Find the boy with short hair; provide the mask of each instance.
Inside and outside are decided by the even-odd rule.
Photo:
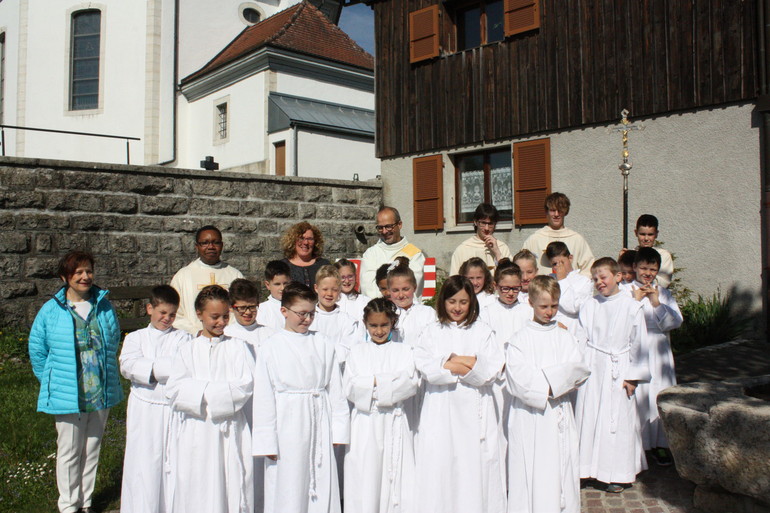
[[[591,268],[594,284],[598,294],[586,301],[579,314],[580,323],[587,337],[585,360],[592,374],[578,392],[576,407],[576,419],[580,434],[580,478],[600,480],[602,489],[611,493],[621,493],[625,488],[622,484],[634,483],[637,473],[647,468],[642,444],[638,411],[633,396],[639,382],[650,380],[648,353],[645,343],[645,323],[642,305],[627,294],[621,293],[618,285],[622,277],[617,263],[613,258],[605,257],[596,261]]]
[[[588,244],[580,234],[564,226],[564,221],[569,212],[571,203],[568,197],[562,193],[556,192],[547,196],[544,203],[544,209],[548,224],[528,237],[522,247],[531,251],[539,260],[540,275],[548,274],[549,263],[545,254],[545,249],[550,242],[560,241],[565,243],[574,257],[574,266],[584,275],[590,278],[590,269],[594,260],[594,256]]]
[[[634,250],[624,250],[620,255],[618,259],[618,263],[620,270],[622,279],[620,285],[621,290],[630,292],[634,281],[636,280],[636,275],[634,269],[634,262],[637,252]]]
[[[508,511],[535,513],[546,512],[580,513],[580,488],[578,468],[579,450],[577,429],[570,397],[572,392],[585,382],[591,372],[584,363],[579,344],[570,333],[559,326],[556,320],[560,299],[560,286],[553,277],[536,276],[530,285],[529,300],[533,309],[533,318],[513,336],[506,348],[506,377],[513,399],[510,409],[508,432],[517,434],[509,439],[508,456],[509,479],[508,486]]]
[[[566,244],[560,241],[555,241],[548,244],[546,248],[546,254],[552,270],[552,274],[556,279],[560,288],[559,309],[556,319],[564,324],[572,335],[578,337],[579,321],[578,317],[581,306],[593,295],[593,284],[590,280],[572,267],[573,258]]]
[[[649,383],[640,383],[636,395],[641,424],[642,441],[645,450],[650,450],[653,458],[661,466],[671,465],[672,461],[667,449],[669,445],[661,424],[657,407],[657,396],[660,391],[676,384],[675,365],[670,343],[669,332],[682,324],[683,318],[676,301],[665,287],[655,283],[662,257],[655,248],[643,247],[636,252],[634,267],[637,277],[632,287],[632,293],[635,300],[641,303],[646,323],[646,339],[651,377]]]
[[[359,330],[359,323],[351,316],[342,311],[338,304],[341,287],[341,279],[338,271],[334,265],[325,265],[318,270],[315,276],[314,290],[318,297],[315,317],[309,330],[318,332],[333,340],[336,346],[337,360],[342,365],[346,361],[347,356],[353,345],[364,338],[364,333]]]
[[[674,266],[673,259],[670,252],[659,246],[657,248],[655,245],[659,232],[658,228],[659,224],[658,220],[654,215],[648,214],[643,214],[638,218],[634,232],[637,237],[638,243],[637,250],[644,248],[654,248],[661,255],[661,262],[657,276],[657,283],[667,289],[673,279]]]
[[[506,243],[494,236],[495,227],[499,220],[499,212],[494,205],[487,203],[480,203],[473,214],[473,222],[475,234],[461,243],[452,254],[450,266],[450,276],[458,273],[462,264],[471,258],[478,257],[482,259],[490,270],[494,270],[498,262],[503,258],[511,258],[511,252]]]
[[[229,290],[230,306],[237,322],[229,325],[225,329],[225,334],[231,337],[241,339],[247,342],[251,353],[256,359],[256,354],[261,343],[274,334],[277,330],[257,323],[259,290],[257,284],[247,279],[236,279],[231,284]]]
[[[256,319],[258,324],[272,328],[279,331],[283,329],[285,320],[280,311],[283,291],[286,286],[291,282],[291,270],[289,266],[286,262],[279,260],[274,260],[267,263],[264,274],[265,278],[264,283],[270,294],[267,300],[261,303],[259,306]]]
[[[285,511],[341,512],[340,493],[333,444],[349,444],[349,408],[342,387],[339,366],[335,354],[335,343],[324,335],[308,330],[316,313],[317,294],[303,284],[291,283],[283,292],[281,312],[285,320],[285,328],[265,342],[258,353],[255,374],[253,436],[253,455],[265,457],[265,513]]]
[[[184,330],[175,329],[173,325],[180,302],[180,296],[170,284],[153,287],[146,310],[151,322],[147,327],[128,334],[125,338],[119,360],[121,373],[131,383],[126,424],[126,440],[121,497],[121,511],[141,513],[161,513],[170,510],[171,487],[164,469],[164,459],[170,447],[174,446],[168,427],[171,411],[165,393],[165,386],[172,368],[172,362],[180,346],[190,341],[193,337]]]

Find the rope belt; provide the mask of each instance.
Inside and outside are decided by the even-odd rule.
[[[294,389],[286,390],[280,390],[277,392],[294,395],[307,395],[311,397],[310,413],[311,423],[311,435],[309,460],[310,474],[309,497],[314,500],[318,498],[317,489],[317,469],[320,468],[323,462],[323,451],[321,446],[322,442],[318,432],[320,426],[319,419],[321,407],[320,402],[326,394],[326,388],[318,388],[316,389],[298,390]]]
[[[612,388],[610,397],[611,402],[610,419],[610,432],[614,434],[617,430],[617,420],[618,418],[620,405],[618,400],[619,396],[616,392],[615,385],[620,376],[619,365],[619,357],[631,351],[631,345],[626,346],[622,351],[615,352],[599,347],[589,342],[588,341],[587,346],[597,351],[610,357],[611,365]]]

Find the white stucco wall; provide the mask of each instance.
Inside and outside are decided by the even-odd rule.
[[[316,80],[286,73],[276,73],[276,85],[275,92],[314,99],[321,101],[346,105],[373,110],[375,100],[373,92],[361,90],[349,87]]]
[[[641,120],[646,129],[630,133],[631,176],[629,200],[630,244],[634,244],[633,228],[637,217],[645,212],[656,215],[660,222],[660,238],[664,247],[675,254],[683,284],[698,293],[709,295],[719,289],[724,293],[733,289],[753,295],[755,307],[760,307],[761,259],[759,130],[752,123],[753,105],[747,104]],[[543,135],[551,138],[552,191],[566,193],[573,204],[565,225],[583,234],[596,256],[617,256],[622,242],[622,179],[617,167],[621,160],[621,135],[601,127]],[[454,167],[445,152],[444,193],[445,230],[438,233],[412,233],[412,158],[382,160],[385,203],[399,208],[403,218],[405,234],[429,255],[437,258],[438,266],[447,269],[452,250],[471,233],[450,233],[454,225]],[[509,228],[498,227],[498,236],[516,252],[529,235],[539,227]],[[506,147],[497,143],[487,148]]]
[[[3,124],[18,125],[17,112],[16,108],[17,100],[18,83],[17,76],[19,48],[19,28],[18,24],[20,1],[6,1],[0,2],[0,33],[5,34],[5,79],[3,95]],[[5,130],[6,154],[11,156],[15,151],[17,131],[13,130]]]
[[[374,141],[357,139],[336,134],[317,132],[312,132],[302,129],[298,135],[298,175],[335,179],[352,180],[354,173],[358,173],[360,181],[374,179],[379,173],[379,162],[374,155]]]

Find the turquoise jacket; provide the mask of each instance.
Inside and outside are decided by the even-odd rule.
[[[29,339],[29,352],[33,371],[41,385],[38,400],[37,411],[52,414],[64,414],[79,413],[77,368],[78,358],[75,347],[75,332],[74,321],[66,303],[66,287],[62,287],[39,311],[32,326]],[[110,408],[123,400],[123,392],[120,384],[117,353],[120,342],[120,331],[118,318],[115,310],[107,298],[109,291],[93,286],[91,292],[96,298],[96,314],[103,340],[106,375],[103,379],[106,408]]]

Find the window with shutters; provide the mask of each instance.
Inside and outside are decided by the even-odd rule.
[[[410,63],[418,62],[439,56],[440,51],[439,40],[440,35],[439,30],[439,5],[433,5],[426,8],[411,12],[409,16],[410,56]]]
[[[458,225],[472,223],[473,214],[479,203],[491,203],[498,209],[501,221],[510,221],[513,217],[513,206],[511,160],[511,153],[509,147],[477,153],[461,154],[454,157],[455,166],[456,214],[455,218]]]
[[[457,4],[454,15],[456,26],[458,51],[460,51],[503,40],[505,36],[504,29],[504,0],[486,0],[461,4]]]
[[[504,29],[506,37],[526,32],[540,27],[540,0],[504,0]]]
[[[413,193],[414,231],[443,229],[444,222],[443,209],[443,159],[441,155],[434,155],[413,159]]]
[[[99,105],[100,41],[101,35],[101,14],[99,10],[90,9],[76,12],[72,14],[71,25],[70,66],[70,110],[84,110],[97,109]]]
[[[547,138],[517,143],[513,144],[514,191],[515,225],[543,224],[547,222],[543,206],[546,197],[551,191],[550,139]]]

